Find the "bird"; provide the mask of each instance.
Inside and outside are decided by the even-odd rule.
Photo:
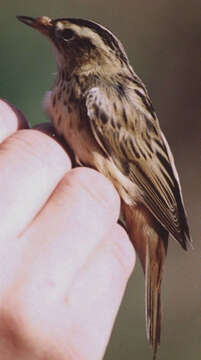
[[[160,127],[159,122],[145,85],[132,68],[122,44],[112,32],[103,26],[91,20],[75,18],[64,18],[52,19],[46,16],[39,17],[17,16],[19,20],[42,33],[52,43],[57,65],[57,73],[52,89],[46,93],[44,100],[45,111],[53,123],[57,133],[63,137],[73,153],[77,165],[90,167],[99,171],[111,181],[120,195],[123,220],[128,233],[141,262],[145,277],[145,313],[147,338],[153,349],[153,359],[156,359],[157,350],[160,343],[161,331],[161,282],[167,251],[169,234],[186,250],[192,242],[179,179],[173,156],[167,141]]]

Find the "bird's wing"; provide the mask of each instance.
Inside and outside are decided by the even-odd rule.
[[[97,141],[103,150],[114,162],[125,175],[140,188],[144,205],[149,209],[154,216],[173,236],[182,246],[185,250],[190,239],[188,226],[184,207],[179,180],[173,157],[167,142],[160,128],[149,98],[142,93],[136,90],[132,95],[123,93],[117,98],[118,93],[106,87],[100,87],[91,88],[86,95],[86,105],[92,131]]]

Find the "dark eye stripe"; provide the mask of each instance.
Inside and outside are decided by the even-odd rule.
[[[73,24],[75,24],[81,27],[86,27],[92,30],[100,36],[100,37],[106,45],[110,47],[113,51],[115,50],[117,51],[119,56],[124,63],[128,64],[128,60],[126,56],[120,47],[118,40],[109,32],[105,29],[104,30],[101,26],[94,22],[92,22],[88,20],[83,19],[67,18],[63,18],[54,20],[55,22],[60,21],[67,21]]]

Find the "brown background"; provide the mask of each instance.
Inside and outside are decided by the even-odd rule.
[[[119,2],[112,0],[106,2],[85,0],[72,0],[16,1],[10,1],[7,5],[1,0],[0,11],[0,96],[6,98],[21,109],[32,124],[44,121],[41,105],[44,92],[51,86],[56,68],[48,42],[37,33],[17,22],[15,15],[62,17],[79,17],[92,19],[108,27],[122,40],[132,64],[147,86],[162,127],[172,148],[180,176],[194,243],[194,249],[186,253],[172,240],[170,244],[163,285],[164,314],[163,333],[159,359],[166,360],[195,360],[199,358],[200,348],[200,265],[200,216],[199,212],[200,196],[200,176],[198,159],[200,131],[200,68],[201,50],[200,1],[160,0],[151,1],[127,0]],[[145,339],[144,312],[144,281],[141,269],[138,262],[135,271],[129,282],[127,291],[116,322],[110,342],[104,360],[137,359],[150,359],[150,350]]]

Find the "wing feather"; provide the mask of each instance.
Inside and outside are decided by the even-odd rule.
[[[150,113],[145,107],[146,103],[142,92],[137,92],[130,89],[128,93],[124,92],[121,97],[112,105],[111,99],[115,99],[115,90],[100,87],[90,89],[86,97],[86,105],[92,131],[97,141],[103,150],[114,162],[121,171],[125,167],[127,170],[127,175],[132,182],[138,185],[142,193],[142,201],[155,217],[173,236],[182,246],[185,250],[190,239],[189,230],[182,197],[180,183],[172,154],[165,138],[159,126],[157,118]],[[120,167],[120,163],[127,165]],[[148,104],[152,104],[149,99]]]

